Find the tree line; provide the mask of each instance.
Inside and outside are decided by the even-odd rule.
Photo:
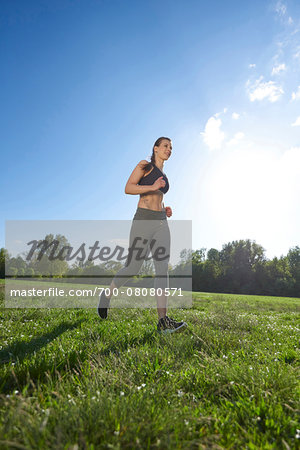
[[[283,296],[300,297],[300,247],[297,246],[290,248],[286,256],[276,257],[270,260],[266,258],[264,248],[254,241],[248,240],[237,240],[223,245],[222,251],[212,248],[207,251],[203,248],[192,252],[193,291],[232,293],[259,295]]]
[[[252,240],[236,240],[223,245],[222,250],[202,248],[198,250],[182,250],[179,264],[173,267],[169,264],[169,273],[170,277],[186,273],[188,275],[192,273],[192,291],[247,294],[300,297],[300,247],[297,246],[290,248],[286,256],[276,257],[270,260],[266,258],[264,248]],[[49,262],[46,258],[40,260],[34,259],[29,263],[20,256],[16,257],[11,257],[5,248],[0,248],[0,278],[5,278],[5,263],[7,272],[12,276],[33,276],[38,277],[55,274],[60,279],[65,273],[69,277],[113,277],[123,264],[118,261],[108,261],[101,264],[95,265],[93,261],[77,262],[70,268],[66,261],[57,260]],[[142,274],[148,276],[155,276],[154,263],[150,260],[143,263]],[[62,245],[67,243],[66,239],[61,237]],[[53,239],[52,234],[44,238]]]

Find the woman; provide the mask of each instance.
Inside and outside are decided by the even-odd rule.
[[[154,263],[156,275],[154,285],[156,291],[158,319],[157,330],[161,333],[169,333],[183,331],[188,325],[184,322],[177,322],[167,316],[167,298],[165,288],[169,288],[168,267],[170,252],[170,233],[167,218],[172,215],[172,207],[164,207],[163,200],[163,194],[169,190],[169,183],[167,177],[163,171],[164,162],[168,160],[172,152],[172,143],[170,138],[161,137],[156,140],[152,151],[151,162],[144,160],[140,161],[131,174],[125,187],[125,194],[140,195],[137,209],[132,222],[128,249],[134,249],[134,243],[138,241],[139,255],[144,256],[138,258],[133,250],[130,259],[128,255],[125,266],[115,276],[111,283],[108,296],[103,290],[98,307],[98,314],[102,319],[106,319],[113,290],[117,288],[115,292],[131,277],[138,274],[144,260],[149,254],[151,249],[152,256],[158,255],[158,249],[165,249],[167,256],[163,258],[154,258]]]

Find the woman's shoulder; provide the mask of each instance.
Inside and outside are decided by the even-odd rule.
[[[146,166],[144,165],[149,164],[149,161],[146,160],[142,160],[137,164],[143,168],[143,166]]]
[[[155,168],[155,166],[150,162],[146,160],[142,160],[138,163],[138,167],[143,170],[142,171],[143,175],[142,174],[143,179],[145,177],[152,172]]]

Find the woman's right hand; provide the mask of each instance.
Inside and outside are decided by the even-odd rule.
[[[158,190],[162,187],[164,187],[166,183],[165,182],[163,179],[163,176],[160,177],[156,180],[152,186],[154,191]]]

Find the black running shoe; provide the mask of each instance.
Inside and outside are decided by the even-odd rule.
[[[160,319],[158,322],[157,327],[157,331],[160,333],[164,333],[164,334],[184,331],[187,326],[186,322],[180,321],[182,322],[177,322],[167,316],[164,316],[166,317]]]
[[[110,303],[110,299],[105,296],[105,294],[104,290],[103,290],[100,297],[97,311],[100,318],[105,319],[106,319],[108,315],[107,310],[109,307]]]

